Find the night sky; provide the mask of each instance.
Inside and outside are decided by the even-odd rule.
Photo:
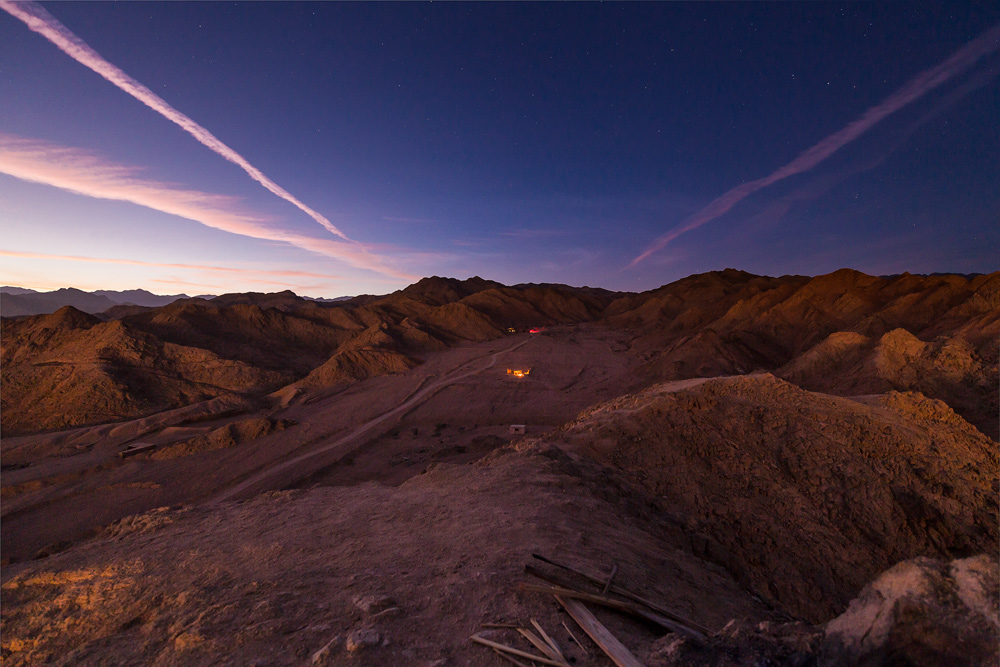
[[[391,292],[425,275],[483,276],[506,283],[555,282],[629,290],[649,289],[693,273],[732,267],[768,275],[825,273],[846,266],[874,274],[994,271],[1000,254],[1000,3],[521,4],[509,3],[84,3],[42,5],[66,30],[227,147],[289,196],[282,198],[163,115],[81,64],[8,10],[0,13],[0,283],[34,288],[131,289],[194,294],[291,289],[312,297]]]

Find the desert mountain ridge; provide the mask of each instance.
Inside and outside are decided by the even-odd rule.
[[[997,437],[997,348],[1000,273],[971,277],[955,275],[878,278],[847,269],[812,278],[802,276],[764,277],[729,269],[693,276],[638,294],[556,285],[521,285],[510,287],[477,277],[464,280],[430,277],[386,296],[363,296],[326,304],[299,297],[292,292],[227,294],[210,299],[184,298],[156,308],[114,307],[90,319],[71,306],[50,314],[5,321],[2,343],[4,434],[65,427],[134,417],[224,395],[261,395],[301,381],[322,366],[346,367],[334,357],[365,348],[365,375],[420,362],[422,355],[464,343],[499,338],[517,330],[562,324],[591,323],[628,332],[630,353],[642,359],[640,375],[647,382],[769,371],[807,388],[848,395],[914,389],[947,402],[991,437]],[[325,387],[349,383],[358,372],[355,358],[351,374],[323,373]],[[220,371],[242,381],[222,380]]]
[[[571,665],[609,665],[603,651],[540,585],[570,587],[636,662],[651,667],[765,664],[806,666],[996,664],[1000,642],[997,404],[1000,274],[874,277],[848,269],[825,275],[768,277],[728,270],[695,275],[643,293],[430,277],[391,294],[323,303],[287,292],[180,299],[159,307],[119,306],[95,315],[67,306],[49,314],[3,319],[0,353],[3,627],[3,664],[390,665],[502,664],[470,635],[522,651],[549,654],[516,629],[544,629]]]
[[[179,299],[196,298],[210,300],[231,295],[201,295],[193,297],[186,294],[164,295],[156,294],[143,289],[119,290],[96,290],[88,292],[70,286],[50,291],[43,291],[16,286],[0,286],[0,293],[7,297],[12,296],[41,295],[32,310],[44,307],[52,310],[33,312],[20,312],[21,308],[13,307],[1,314],[6,317],[16,317],[32,314],[47,314],[67,305],[71,305],[85,312],[96,313],[103,312],[98,310],[89,310],[85,304],[78,305],[72,301],[81,293],[107,297],[115,305],[157,307]],[[934,272],[925,274],[888,274],[878,276],[885,279],[893,279],[910,275],[929,277],[958,276],[971,279],[984,275],[979,273],[963,273]],[[290,290],[284,292],[303,299],[324,303],[335,303],[358,298],[379,298],[374,295],[323,297],[301,296]],[[515,289],[523,289],[529,287],[571,287],[567,285],[548,283],[520,283],[510,286]],[[582,287],[574,289],[592,290],[607,293],[615,292],[601,288]],[[424,280],[450,280],[463,282],[459,279],[430,276]],[[466,280],[476,283],[484,280],[476,275]],[[739,272],[735,269],[724,269],[720,272]],[[502,284],[491,281],[485,281],[497,286]],[[98,307],[104,302],[94,302]],[[260,293],[235,293],[239,294],[262,294]],[[20,301],[8,302],[17,305]]]

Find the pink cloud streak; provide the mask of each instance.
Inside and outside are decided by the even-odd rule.
[[[761,189],[791,176],[811,170],[841,148],[852,142],[883,119],[938,87],[974,65],[981,58],[997,49],[1000,44],[1000,24],[988,31],[962,48],[940,64],[922,72],[879,104],[868,109],[862,116],[839,131],[828,136],[770,175],[737,186],[714,200],[697,213],[684,220],[679,226],[658,238],[626,267],[631,269],[683,234],[699,227],[723,215],[744,198]]]
[[[291,270],[268,270],[179,263],[166,263],[114,258],[104,258],[31,252],[0,250],[0,256],[16,258],[80,262],[104,264],[114,264],[158,268],[169,268],[202,271],[213,273],[230,274],[248,278],[253,278],[258,276],[297,277],[317,278],[329,280],[346,280],[343,276]]]
[[[201,143],[217,154],[240,167],[252,178],[272,193],[294,205],[332,233],[349,242],[355,243],[326,218],[303,203],[262,173],[237,152],[222,142],[206,129],[173,107],[149,89],[106,60],[44,9],[35,3],[6,0],[0,0],[0,7],[23,22],[33,31],[43,36],[65,53],[180,127]]]
[[[238,211],[236,198],[178,188],[170,184],[137,178],[136,169],[106,162],[87,152],[0,133],[0,172],[23,180],[48,185],[95,198],[125,201],[194,221],[215,229],[252,238],[286,243],[319,254],[338,259],[352,266],[405,280],[417,278],[388,268],[381,261],[356,243],[314,238],[269,227],[265,218]]]
[[[207,288],[225,290],[225,286],[207,283],[202,283],[182,280],[175,278],[169,279],[151,279],[151,282],[168,286],[173,289],[184,286],[189,287]]]

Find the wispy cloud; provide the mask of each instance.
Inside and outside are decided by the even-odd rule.
[[[183,286],[185,285],[190,286],[205,287],[222,290],[234,290],[232,286],[221,285],[190,281],[177,277],[170,277],[162,279],[150,279],[150,282],[165,285]],[[300,295],[308,291],[319,289],[324,289],[328,286],[307,285],[269,280],[256,279],[255,282],[259,284],[269,285],[293,290]]]
[[[261,172],[241,155],[218,139],[206,129],[173,107],[145,86],[105,59],[40,6],[33,2],[0,0],[0,7],[23,22],[33,31],[43,36],[65,53],[177,125],[215,153],[240,167],[252,178],[274,194],[294,205],[332,233],[349,242],[355,243],[323,216],[300,201]]]
[[[1000,24],[971,42],[940,64],[919,74],[879,104],[867,110],[862,116],[839,131],[828,136],[801,154],[791,162],[766,177],[745,183],[730,190],[684,221],[676,228],[661,236],[629,264],[627,268],[632,268],[683,234],[699,227],[723,215],[739,202],[756,191],[797,174],[811,170],[841,148],[855,140],[883,119],[938,87],[970,68],[983,57],[997,49],[1000,44]]]
[[[107,162],[88,152],[0,133],[0,172],[24,180],[48,185],[91,197],[129,202],[194,221],[215,229],[258,239],[282,242],[319,254],[338,259],[350,265],[405,280],[412,280],[416,278],[385,266],[380,259],[354,243],[305,236],[272,227],[268,219],[242,211],[236,198],[184,189],[170,184],[136,177],[137,169]]]
[[[163,263],[129,259],[92,257],[6,250],[0,250],[0,256],[25,259],[31,259],[124,265],[157,268],[165,268],[191,270],[247,278],[255,278],[261,276],[317,278],[328,280],[345,280],[343,276],[302,271],[290,270],[277,270],[255,269],[194,264],[176,263]]]
[[[577,247],[563,250],[556,253],[556,260],[542,260],[538,263],[540,267],[551,272],[557,276],[564,272],[594,265],[602,256],[602,252],[583,248]]]
[[[562,230],[548,229],[526,229],[521,229],[509,230],[497,232],[498,235],[514,238],[523,239],[529,239],[546,238],[564,235],[566,232]]]
[[[950,91],[908,125],[895,131],[888,145],[883,146],[876,154],[864,159],[856,160],[830,173],[821,175],[799,185],[791,191],[766,205],[759,211],[742,220],[738,236],[747,239],[779,221],[795,208],[810,203],[852,177],[880,166],[905,145],[918,129],[954,106],[972,92],[989,84],[999,75],[1000,71],[983,70],[973,74],[964,82]]]
[[[181,289],[185,287],[193,287],[235,291],[243,288],[234,286],[248,284],[269,285],[296,290],[298,294],[329,291],[332,283],[343,283],[352,279],[338,275],[297,270],[248,268],[199,264],[159,262],[129,259],[83,256],[9,250],[0,250],[0,257],[46,261],[85,263],[103,265],[122,265],[146,268],[180,270],[190,273],[185,276],[173,275],[157,278],[148,278],[149,282]],[[64,287],[64,284],[36,284],[38,279],[30,279],[34,286],[40,289]],[[395,279],[368,279],[376,284],[380,282],[399,285]],[[220,280],[227,283],[209,282],[205,280]]]
[[[160,284],[171,287],[173,289],[180,287],[193,287],[215,289],[226,289],[226,287],[222,285],[213,284],[198,282],[188,281],[178,278],[170,278],[166,279],[151,279],[150,282]]]
[[[422,218],[400,217],[395,217],[383,216],[382,219],[386,221],[408,223],[427,223],[434,222],[430,219]]]

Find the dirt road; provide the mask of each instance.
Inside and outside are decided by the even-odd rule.
[[[315,461],[313,466],[303,465],[308,461],[318,459],[336,450],[341,455],[349,453],[351,444],[362,445],[362,437],[378,425],[415,407],[432,394],[445,387],[494,367],[500,357],[528,343],[532,338],[527,337],[504,349],[490,355],[490,360],[486,365],[456,374],[450,374],[422,388],[393,409],[358,426],[345,435],[318,448],[260,471],[246,479],[210,497],[206,502],[212,504],[249,496],[262,492],[279,481],[284,486],[310,474],[318,467],[329,464],[329,458]],[[466,363],[466,367],[482,358]]]

